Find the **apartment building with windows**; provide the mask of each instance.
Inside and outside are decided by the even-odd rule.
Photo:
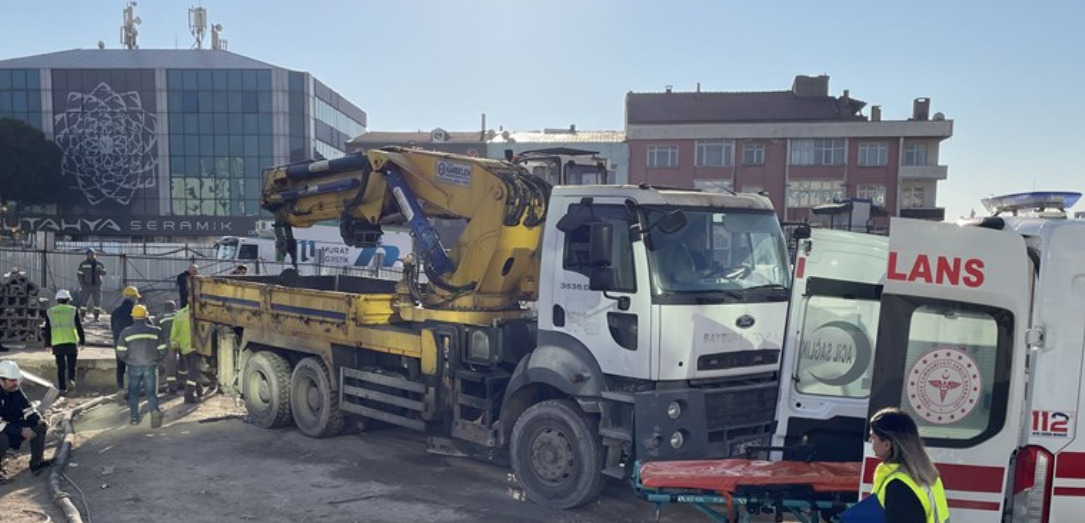
[[[763,92],[701,92],[677,92],[669,87],[662,93],[628,93],[626,97],[626,136],[629,153],[629,183],[767,193],[783,220],[810,220],[813,207],[854,198],[870,199],[888,215],[944,220],[944,209],[937,206],[937,183],[947,178],[948,168],[938,162],[940,144],[952,135],[952,122],[938,113],[930,116],[930,99],[914,99],[911,116],[908,120],[882,120],[880,106],[871,106],[869,116],[862,113],[867,103],[850,97],[846,89],[841,96],[829,96],[829,76],[797,76],[790,90]]]

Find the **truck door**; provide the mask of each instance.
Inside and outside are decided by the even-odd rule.
[[[810,238],[799,241],[798,245],[782,363],[781,400],[778,404],[773,446],[789,448],[786,459],[858,462],[862,460],[864,435],[881,293],[888,249],[888,237],[831,230],[814,229]]]
[[[1030,264],[1023,238],[1012,231],[967,227],[905,219],[892,220],[886,276],[881,303],[869,415],[885,407],[899,407],[913,417],[945,486],[953,523],[1001,522],[1011,455],[1019,446],[1023,413],[1025,336],[1029,321]],[[876,461],[870,444],[866,443],[862,492],[870,492]]]
[[[576,203],[568,206],[567,213],[572,216],[590,217],[581,226],[568,233],[557,232],[544,241],[552,242],[545,251],[560,253],[560,261],[555,260],[556,269],[543,278],[544,285],[550,280],[549,293],[541,294],[540,304],[552,301],[551,310],[540,313],[540,330],[566,335],[565,340],[575,340],[594,357],[603,373],[638,379],[649,379],[651,358],[650,292],[647,284],[637,285],[639,281],[647,281],[647,261],[640,242],[634,243],[629,231],[635,217],[624,204],[624,200],[597,198],[591,204]],[[595,220],[605,221],[612,226],[611,265],[611,284],[606,292],[589,290],[589,275],[592,269],[587,261],[589,242],[589,223]]]

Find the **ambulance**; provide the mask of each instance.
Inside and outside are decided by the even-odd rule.
[[[1063,523],[1085,520],[1085,435],[1079,440],[1080,412],[1085,412],[1082,384],[1085,345],[1085,220],[1067,218],[1066,213],[1082,195],[1078,193],[1024,193],[983,200],[992,215],[957,225],[904,219],[892,220],[877,322],[867,417],[883,407],[899,407],[913,416],[945,486],[953,523],[1035,522]],[[877,461],[869,443],[865,443],[861,493],[869,494]]]

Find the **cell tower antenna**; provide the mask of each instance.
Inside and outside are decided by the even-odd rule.
[[[138,3],[134,1],[129,1],[123,12],[123,24],[120,30],[120,40],[124,48],[129,49],[138,49],[137,39],[139,32],[137,27],[142,21],[140,17],[134,15],[134,8]]]
[[[201,7],[193,7],[188,10],[189,16],[189,25],[190,31],[195,39],[192,49],[202,49],[202,45],[207,26],[207,12],[205,8]]]

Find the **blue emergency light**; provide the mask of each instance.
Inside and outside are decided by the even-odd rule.
[[[1079,192],[1050,191],[1019,193],[992,197],[982,199],[982,204],[994,216],[1008,212],[1015,215],[1022,211],[1032,211],[1041,212],[1048,209],[1056,209],[1060,211],[1064,211],[1074,206],[1083,194]]]

